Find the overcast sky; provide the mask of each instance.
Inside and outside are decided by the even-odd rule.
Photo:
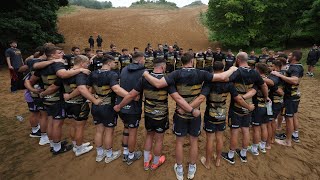
[[[133,1],[134,2],[139,1],[137,0],[107,0],[107,1],[111,1],[114,7],[124,6],[129,7]],[[178,7],[182,7],[191,3],[197,0],[167,0],[168,2],[172,2],[176,3]],[[202,0],[202,2],[207,5],[209,0]],[[100,1],[104,1],[106,0],[97,0]]]

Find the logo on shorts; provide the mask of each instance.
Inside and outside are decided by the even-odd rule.
[[[134,125],[132,124],[129,125],[130,128],[134,128]]]
[[[113,126],[114,124],[113,123],[109,123],[108,126]]]
[[[163,131],[163,129],[161,128],[159,128],[155,130],[159,131]]]
[[[179,133],[175,131],[174,132],[176,135],[181,136],[181,133]]]
[[[205,129],[206,131],[211,132],[214,130],[206,128]]]
[[[234,128],[238,128],[240,126],[238,125],[233,125],[230,127]]]
[[[55,116],[55,119],[60,119],[62,117],[60,116]]]

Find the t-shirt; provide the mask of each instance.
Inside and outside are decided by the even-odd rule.
[[[236,58],[235,60],[235,56],[229,55],[227,55],[225,61],[225,70],[230,70],[228,69],[234,65]]]
[[[283,84],[280,78],[274,75],[271,74],[267,77],[272,80],[274,84],[274,86],[270,87],[269,88],[269,97],[272,101],[273,104],[280,103],[284,102],[283,101],[283,96],[280,96],[276,91],[280,88],[282,89],[283,88],[282,84]],[[282,73],[281,71],[280,73]]]
[[[211,122],[210,120],[211,123],[216,124],[220,124],[225,122],[226,118],[226,110],[227,112],[226,102],[228,94],[230,93],[232,98],[233,98],[239,95],[236,89],[233,84],[234,83],[228,82],[214,82],[216,83],[209,82],[205,82],[203,86],[201,92],[201,94],[207,97],[206,106],[205,116],[209,117],[215,121]]]
[[[142,93],[143,91],[145,99],[144,108],[145,116],[146,116],[154,120],[162,120],[168,118],[168,88],[162,88],[160,89],[156,88],[149,83],[144,77],[142,77],[134,89],[139,92]],[[152,76],[158,78],[156,79],[161,79],[164,75],[165,74],[155,73],[151,73]]]
[[[214,53],[212,51],[211,53],[207,52],[205,54],[205,67],[211,67],[212,66],[212,62],[214,57]]]
[[[15,48],[8,48],[5,52],[5,56],[10,58],[10,62],[14,69],[18,69],[23,65],[22,61],[22,57],[21,52],[19,49]]]
[[[221,51],[220,53],[214,53],[214,61],[223,61],[225,58],[225,53],[224,55]]]
[[[272,57],[268,58],[266,61],[266,64],[270,66],[274,63],[272,62],[276,60],[275,58],[270,58]]]
[[[165,53],[162,51],[159,50],[154,52],[154,57],[157,58],[165,58]]]
[[[290,99],[292,99],[298,101],[300,100],[301,94],[299,88],[299,84],[295,85],[289,84],[290,83],[285,83],[285,98]],[[299,64],[290,64],[288,69],[286,73],[287,77],[292,77],[294,76],[299,78],[300,80],[303,76],[304,70],[302,64],[298,63]]]
[[[196,97],[200,95],[201,91],[201,87],[203,82],[211,82],[213,78],[213,74],[210,73],[206,71],[193,68],[184,68],[174,71],[169,75],[165,77],[165,79],[167,83],[170,87],[169,88],[169,93],[171,94],[177,92],[189,103],[193,101]],[[184,115],[176,114],[182,118],[187,119],[193,119],[193,117],[191,113],[185,113]],[[178,104],[177,106],[177,110],[179,108]]]
[[[92,71],[96,70],[101,69],[101,68],[103,65],[102,61],[102,57],[100,58],[98,57],[94,57],[92,61],[93,61],[91,65],[89,66],[91,66],[90,69]]]
[[[254,67],[257,62],[258,62],[258,58],[255,56],[249,56],[248,59],[248,65],[252,67]]]
[[[175,62],[175,56],[176,58],[175,53],[176,52],[167,52],[164,57],[165,57],[167,66],[174,66]]]
[[[153,68],[153,63],[154,57],[152,52],[146,52],[144,56],[145,60],[145,68],[149,70],[152,70]]]
[[[176,58],[175,56],[176,60],[176,66],[175,64],[177,70],[177,68],[182,68],[182,61],[181,60],[182,54],[176,53]]]
[[[234,85],[237,90],[238,94],[243,95],[247,93],[250,89],[254,88],[254,86],[260,86],[264,84],[263,80],[258,72],[248,67],[239,67],[237,71],[236,71],[230,76],[229,81],[234,83]],[[249,110],[245,108],[244,108],[234,101],[234,99],[231,99],[230,110],[239,115],[246,115],[250,114]],[[249,104],[252,104],[252,98],[244,100]]]
[[[266,62],[269,57],[267,54],[262,54],[264,55],[260,55],[258,59],[258,62],[262,63],[266,63]]]
[[[113,71],[99,69],[94,71],[89,75],[87,85],[92,87],[94,89],[95,93],[98,97],[102,99],[102,105],[105,105],[114,106],[115,104],[116,95],[111,88],[115,85],[119,84],[119,78],[117,73]]]
[[[201,69],[205,68],[204,67],[205,59],[205,55],[202,53],[197,53],[195,57],[196,59],[196,68]]]
[[[58,78],[56,74],[58,70],[65,69],[65,68],[64,64],[60,62],[56,62],[38,71],[36,71],[34,75],[38,77],[41,77],[41,79],[44,85],[44,90],[45,90],[50,86],[56,82]],[[64,98],[62,97],[63,93],[62,88],[61,88],[55,92],[44,97],[44,104],[47,105],[51,105],[57,103],[57,102],[62,100]]]
[[[119,60],[121,64],[121,69],[122,69],[128,65],[132,62],[132,57],[131,59],[129,55],[121,55],[119,59]]]

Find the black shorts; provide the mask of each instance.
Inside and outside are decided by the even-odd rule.
[[[64,120],[66,116],[64,108],[64,102],[57,102],[57,103],[50,105],[46,105],[45,108],[46,106],[48,116],[52,116],[54,118],[52,119],[60,120]]]
[[[90,108],[88,103],[86,101],[85,103],[79,104],[65,103],[65,105],[66,117],[75,119],[76,121],[80,121],[87,120],[90,112]]]
[[[316,65],[318,61],[316,60],[307,60],[307,65],[311,66],[315,66]]]
[[[283,103],[273,103],[272,105],[273,115],[268,117],[271,118],[268,120],[273,121],[271,120],[276,119],[281,112],[283,108]]]
[[[145,127],[148,132],[152,132],[153,131],[157,133],[164,133],[168,128],[169,130],[169,118],[167,117],[161,120],[155,120],[147,116],[145,116]]]
[[[249,127],[251,122],[252,116],[251,118],[252,114],[251,113],[246,115],[239,115],[237,114],[232,110],[229,111],[228,123],[229,127],[235,129],[243,127]]]
[[[32,112],[39,112],[38,108],[37,107],[34,102],[27,102],[29,111]]]
[[[185,136],[188,134],[192,136],[197,137],[200,135],[201,131],[201,118],[200,116],[196,118],[190,119],[185,119],[181,117],[175,113],[173,117],[173,131],[176,136],[181,137]]]
[[[33,98],[34,102],[34,103],[36,106],[38,110],[42,111],[46,111],[46,107],[43,103],[43,99],[39,98]]]
[[[224,122],[215,120],[214,118],[210,117],[209,117],[205,115],[204,118],[204,125],[203,129],[208,133],[214,133],[218,131],[224,131],[226,128],[226,119]],[[216,123],[220,122],[219,123],[219,124]]]
[[[120,113],[119,115],[122,120],[124,124],[124,127],[127,128],[137,128],[139,127],[139,123],[141,118],[141,114],[128,114]]]
[[[300,100],[286,99],[284,101],[284,115],[287,117],[293,117],[295,113],[299,112],[298,111],[298,107],[299,107]]]
[[[269,116],[267,114],[267,108],[265,107],[256,107],[254,111],[253,110],[252,119],[252,125],[255,126],[261,126],[259,125],[265,124],[269,122]]]
[[[118,118],[117,114],[114,110],[112,106],[108,105],[98,105],[98,106],[93,104],[92,106],[91,113],[93,117],[94,123],[96,125],[101,124],[101,123],[106,127],[115,127],[117,124],[117,118]]]

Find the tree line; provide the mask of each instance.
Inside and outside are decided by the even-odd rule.
[[[112,8],[113,6],[111,1],[102,1],[102,2],[94,0],[69,0],[69,4],[71,5],[75,5],[82,6],[88,8],[97,9],[101,9]]]
[[[304,41],[320,41],[320,23],[320,0],[283,0],[281,1],[275,0],[209,0],[208,9],[205,15],[205,23],[210,31],[209,39],[213,41],[218,41],[224,46],[242,48],[247,47],[259,47],[263,46],[285,48],[294,40],[299,42]]]

